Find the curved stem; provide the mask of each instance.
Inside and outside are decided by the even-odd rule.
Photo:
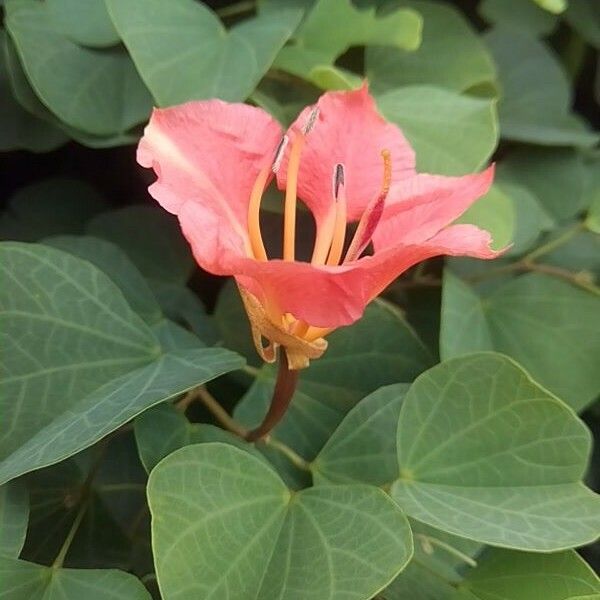
[[[299,375],[299,371],[289,369],[288,359],[285,350],[280,350],[279,369],[270,407],[262,423],[255,429],[246,434],[246,440],[250,442],[256,441],[266,435],[277,425],[284,415],[288,408],[294,394],[297,384]]]

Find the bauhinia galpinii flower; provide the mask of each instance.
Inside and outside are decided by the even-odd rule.
[[[416,173],[414,152],[399,128],[381,118],[366,85],[356,91],[324,93],[315,105],[305,108],[285,134],[269,113],[255,107],[216,100],[190,102],[165,109],[155,109],[139,145],[137,158],[141,166],[153,168],[158,178],[148,191],[166,210],[176,215],[199,265],[209,273],[235,277],[248,315],[257,351],[266,362],[273,362],[280,354],[280,368],[272,405],[263,425],[249,435],[249,440],[265,435],[285,411],[293,393],[299,371],[327,350],[327,334],[360,318],[366,306],[402,273],[420,261],[442,255],[494,258],[498,253],[490,248],[491,234],[469,224],[452,224],[472,203],[487,192],[493,179],[493,166],[478,174],[453,177]],[[261,233],[261,198],[273,179],[283,194],[282,252],[269,256]],[[310,210],[314,218],[314,245],[310,259],[297,260],[296,249],[298,199]]]

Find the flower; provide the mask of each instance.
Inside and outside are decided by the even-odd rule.
[[[367,305],[399,275],[418,262],[439,255],[459,255],[490,259],[499,254],[490,248],[491,234],[472,225],[451,224],[477,199],[487,192],[493,179],[493,166],[481,173],[456,178],[416,173],[414,152],[398,127],[381,118],[366,85],[355,91],[325,93],[314,106],[305,108],[284,135],[279,125],[269,114],[256,107],[217,100],[195,101],[164,109],[155,109],[139,145],[137,157],[141,166],[153,168],[158,178],[149,188],[150,194],[168,211],[175,214],[200,266],[213,274],[235,276],[250,320],[258,352],[268,363],[275,360],[277,347],[284,347],[290,369],[302,368],[325,351],[328,332],[358,320]],[[283,259],[268,259],[261,234],[260,211],[262,194],[275,175],[279,189],[285,190],[283,226]],[[295,261],[296,210],[297,196],[312,211],[316,226],[315,243],[311,261]],[[348,224],[357,224],[352,236]],[[370,243],[374,252],[364,254]]]

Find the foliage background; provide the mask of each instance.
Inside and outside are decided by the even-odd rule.
[[[193,402],[184,415],[164,404],[137,416],[134,427],[125,423],[159,401],[180,399],[185,390],[209,381],[208,390],[246,426],[258,421],[267,404],[274,374],[258,364],[233,286],[197,270],[174,222],[155,207],[145,191],[152,176],[136,166],[133,147],[152,106],[214,96],[261,105],[285,124],[324,90],[352,88],[366,75],[382,113],[400,126],[416,149],[419,170],[454,175],[475,171],[496,160],[498,177],[491,192],[463,217],[492,231],[497,245],[514,244],[507,256],[494,264],[461,259],[428,261],[399,280],[357,325],[332,335],[331,350],[306,373],[292,412],[275,433],[276,445],[260,448],[293,489],[326,482],[362,482],[390,492],[411,518],[416,557],[390,587],[373,565],[398,569],[406,547],[385,546],[385,531],[408,535],[373,491],[330,500],[340,508],[365,502],[352,531],[359,531],[361,514],[380,515],[379,550],[361,549],[359,558],[373,563],[352,597],[413,598],[494,598],[497,572],[514,576],[501,590],[506,598],[597,596],[600,586],[569,551],[549,556],[526,552],[580,546],[598,523],[591,499],[566,495],[549,520],[531,525],[531,540],[490,524],[506,518],[499,499],[477,526],[464,519],[452,528],[453,510],[424,519],[425,499],[411,500],[401,481],[412,478],[408,462],[398,480],[395,431],[398,419],[407,421],[404,439],[419,426],[421,415],[400,407],[409,385],[421,372],[452,358],[455,371],[480,369],[494,378],[478,391],[493,404],[492,383],[499,379],[498,403],[513,399],[520,368],[492,355],[463,358],[472,352],[493,351],[509,355],[535,379],[549,411],[514,417],[527,425],[525,437],[542,439],[549,464],[585,466],[587,443],[575,417],[548,397],[547,389],[579,414],[597,438],[600,431],[599,310],[597,279],[600,269],[600,155],[598,151],[600,8],[595,0],[374,1],[292,0],[231,3],[185,0],[4,0],[0,46],[0,187],[3,203],[0,230],[3,240],[44,243],[30,252],[5,244],[1,301],[4,337],[0,413],[7,423],[0,444],[2,482],[21,476],[0,488],[0,575],[12,583],[0,598],[30,598],[45,586],[66,598],[81,597],[82,585],[90,597],[144,598],[144,589],[121,573],[102,571],[93,576],[62,568],[47,578],[36,564],[73,568],[116,568],[133,573],[156,595],[146,497],[147,472],[172,449],[195,442],[241,443],[221,430],[203,402]],[[464,456],[478,456],[500,431],[507,440],[515,426],[497,421],[491,437],[481,428],[426,475],[440,483]],[[105,345],[34,324],[50,307],[54,318],[93,323],[113,339]],[[257,490],[266,484],[257,462],[223,448],[189,459],[206,465],[209,486],[211,465],[233,461],[255,474]],[[70,377],[67,369],[95,353],[117,364]],[[462,416],[451,430],[467,427],[472,412],[449,398],[445,410]],[[590,488],[600,489],[597,449],[585,476]],[[525,474],[543,485],[572,483],[539,471]],[[275,233],[279,220],[276,199],[270,199],[266,229]],[[552,418],[560,420],[559,437],[572,430],[573,442],[551,441]],[[98,293],[85,306],[71,278]],[[591,565],[600,564],[597,545],[580,550]],[[448,423],[424,430],[437,445]],[[325,597],[318,576],[304,597]],[[413,451],[426,457],[431,448],[414,439]],[[312,463],[310,474],[294,463],[295,454]],[[414,385],[410,397],[424,404],[426,394]],[[14,310],[30,311],[28,322],[15,321]],[[33,376],[38,364],[59,375]],[[482,550],[482,542],[517,550]],[[295,564],[312,566],[300,549]],[[583,591],[573,586],[576,578],[590,581]],[[474,486],[467,471],[460,471],[464,486]],[[165,583],[179,577],[165,566]],[[481,565],[473,569],[470,557],[481,555]],[[210,505],[210,498],[197,497],[196,506]],[[487,456],[486,466],[507,470]],[[431,371],[426,377],[444,377],[443,370]],[[514,511],[524,512],[533,495]],[[297,597],[284,586],[281,597]],[[345,570],[359,569],[349,558]]]

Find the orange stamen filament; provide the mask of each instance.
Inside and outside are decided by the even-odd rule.
[[[344,188],[342,186],[339,191],[336,206],[336,211],[333,237],[329,254],[326,264],[330,266],[336,266],[339,264],[343,251],[346,233],[347,219],[347,202]]]
[[[284,228],[283,251],[283,259],[287,261],[294,261],[295,257],[296,212],[297,198],[297,190],[298,174],[300,163],[300,158],[305,139],[305,135],[297,131],[290,152],[287,173],[287,180],[284,209]]]
[[[248,229],[252,253],[257,260],[263,261],[267,261],[268,259],[261,233],[260,224],[260,209],[262,197],[269,176],[271,172],[271,165],[266,165],[259,173],[252,188],[249,205],[248,214]]]
[[[371,240],[384,208],[384,204],[390,188],[392,171],[390,154],[389,150],[385,149],[381,153],[383,161],[383,175],[382,184],[380,192],[376,198],[368,204],[362,215],[345,257],[344,262],[357,261]]]

